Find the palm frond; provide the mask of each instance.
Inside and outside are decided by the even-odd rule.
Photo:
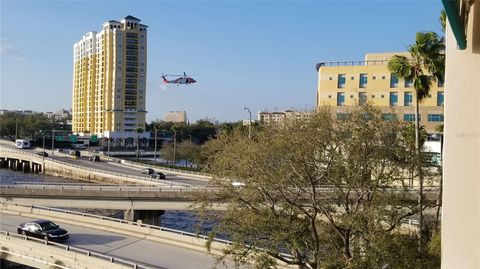
[[[388,64],[388,68],[393,74],[402,79],[407,80],[411,79],[413,75],[413,67],[410,61],[407,57],[400,55],[394,55],[390,60]]]
[[[431,85],[433,78],[433,76],[429,75],[425,75],[423,74],[419,76],[414,80],[414,87],[416,91],[418,101],[420,102],[426,97],[427,97],[430,91]]]

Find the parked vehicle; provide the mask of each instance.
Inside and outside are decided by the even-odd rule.
[[[98,162],[100,162],[100,156],[96,155],[93,155],[89,157],[89,161]]]
[[[36,220],[20,224],[17,229],[18,234],[21,234],[27,236],[31,236],[39,238],[46,240],[59,241],[64,241],[69,238],[69,234],[66,230],[61,228],[56,224],[51,221],[47,220]]]
[[[42,152],[38,152],[37,155],[45,157],[48,157],[49,156],[47,152],[43,151]]]
[[[141,174],[150,175],[154,173],[155,173],[154,169],[150,168],[144,168],[141,170]]]
[[[151,174],[150,175],[151,178],[160,179],[165,179],[166,177],[166,175],[160,172],[155,172]]]
[[[27,149],[31,147],[30,141],[28,140],[21,139],[17,139],[16,142],[16,147],[22,149]]]

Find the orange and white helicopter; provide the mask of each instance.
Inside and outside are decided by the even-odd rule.
[[[169,84],[178,84],[176,85],[184,84],[189,85],[197,82],[196,81],[196,80],[186,75],[185,71],[182,77],[182,75],[166,75],[162,74],[163,82]],[[172,76],[179,77],[179,78],[171,80],[167,80],[169,79],[165,78],[169,76]]]

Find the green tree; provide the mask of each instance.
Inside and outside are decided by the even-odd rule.
[[[163,143],[162,147],[160,151],[160,156],[165,160],[168,162],[173,162],[174,160],[174,150],[173,143]]]
[[[419,105],[424,98],[428,96],[433,82],[438,80],[443,82],[445,66],[445,57],[444,53],[445,47],[441,38],[434,32],[418,32],[416,35],[415,43],[409,46],[408,50],[410,55],[408,57],[400,55],[394,55],[388,63],[388,67],[391,72],[398,77],[407,81],[413,81],[413,85],[415,90],[415,146],[419,157],[421,152],[420,142]],[[423,249],[424,234],[423,231],[424,227],[423,218],[423,173],[421,167],[421,157],[417,158],[419,171],[418,170],[419,182],[419,202],[420,216],[419,220],[421,229],[419,240],[419,248]]]
[[[250,141],[240,130],[222,133],[206,144],[205,151],[208,156],[208,171],[214,175],[211,185],[217,186],[215,193],[199,193],[200,216],[208,216],[213,204],[223,201],[228,209],[217,219],[218,225],[214,227],[212,237],[216,234],[228,234],[234,243],[226,249],[220,260],[230,255],[237,264],[254,260],[259,268],[272,268],[278,260],[304,268],[403,268],[413,263],[418,255],[416,248],[412,248],[411,238],[400,233],[401,221],[417,212],[416,203],[406,203],[402,197],[411,197],[409,191],[401,186],[407,164],[404,157],[409,151],[408,143],[402,135],[404,125],[395,121],[384,121],[380,112],[366,105],[343,121],[333,120],[331,111],[322,110],[308,121],[293,121],[281,126],[268,126],[256,132]],[[286,251],[291,257],[283,256]]]

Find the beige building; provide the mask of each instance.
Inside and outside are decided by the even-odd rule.
[[[122,138],[136,137],[136,128],[145,129],[146,85],[147,57],[147,26],[140,23],[140,20],[132,16],[128,16],[118,21],[111,20],[104,23],[101,32],[87,32],[80,41],[74,44],[74,54],[72,128],[73,132],[81,134],[86,133],[94,134],[99,137]]]
[[[383,111],[385,119],[396,119],[411,122],[415,122],[415,96],[412,82],[400,80],[389,71],[387,65],[390,58],[396,54],[408,56],[408,53],[372,53],[366,55],[364,61],[326,62],[318,63],[316,67],[318,72],[317,105],[317,109],[323,106],[328,106],[334,109],[338,119],[346,117],[352,108],[368,103],[379,108]],[[435,132],[435,127],[443,123],[444,89],[442,83],[435,83],[430,91],[430,95],[420,103],[420,124],[424,126],[428,132]]]
[[[294,120],[300,120],[309,119],[313,113],[312,111],[302,111],[288,110],[284,110],[286,111],[282,111],[270,112],[264,111],[258,112],[258,114],[257,118],[260,123],[267,124],[277,124],[282,123],[285,119]]]
[[[446,34],[446,71],[445,86],[447,90],[445,104],[445,126],[444,130],[443,173],[444,177],[443,190],[442,229],[442,262],[441,267],[445,269],[459,268],[466,269],[480,269],[480,117],[480,0],[465,0],[449,1],[443,0],[448,19]]]
[[[165,116],[164,121],[167,122],[182,123],[186,123],[187,121],[187,116],[186,111],[170,111],[165,114]]]

